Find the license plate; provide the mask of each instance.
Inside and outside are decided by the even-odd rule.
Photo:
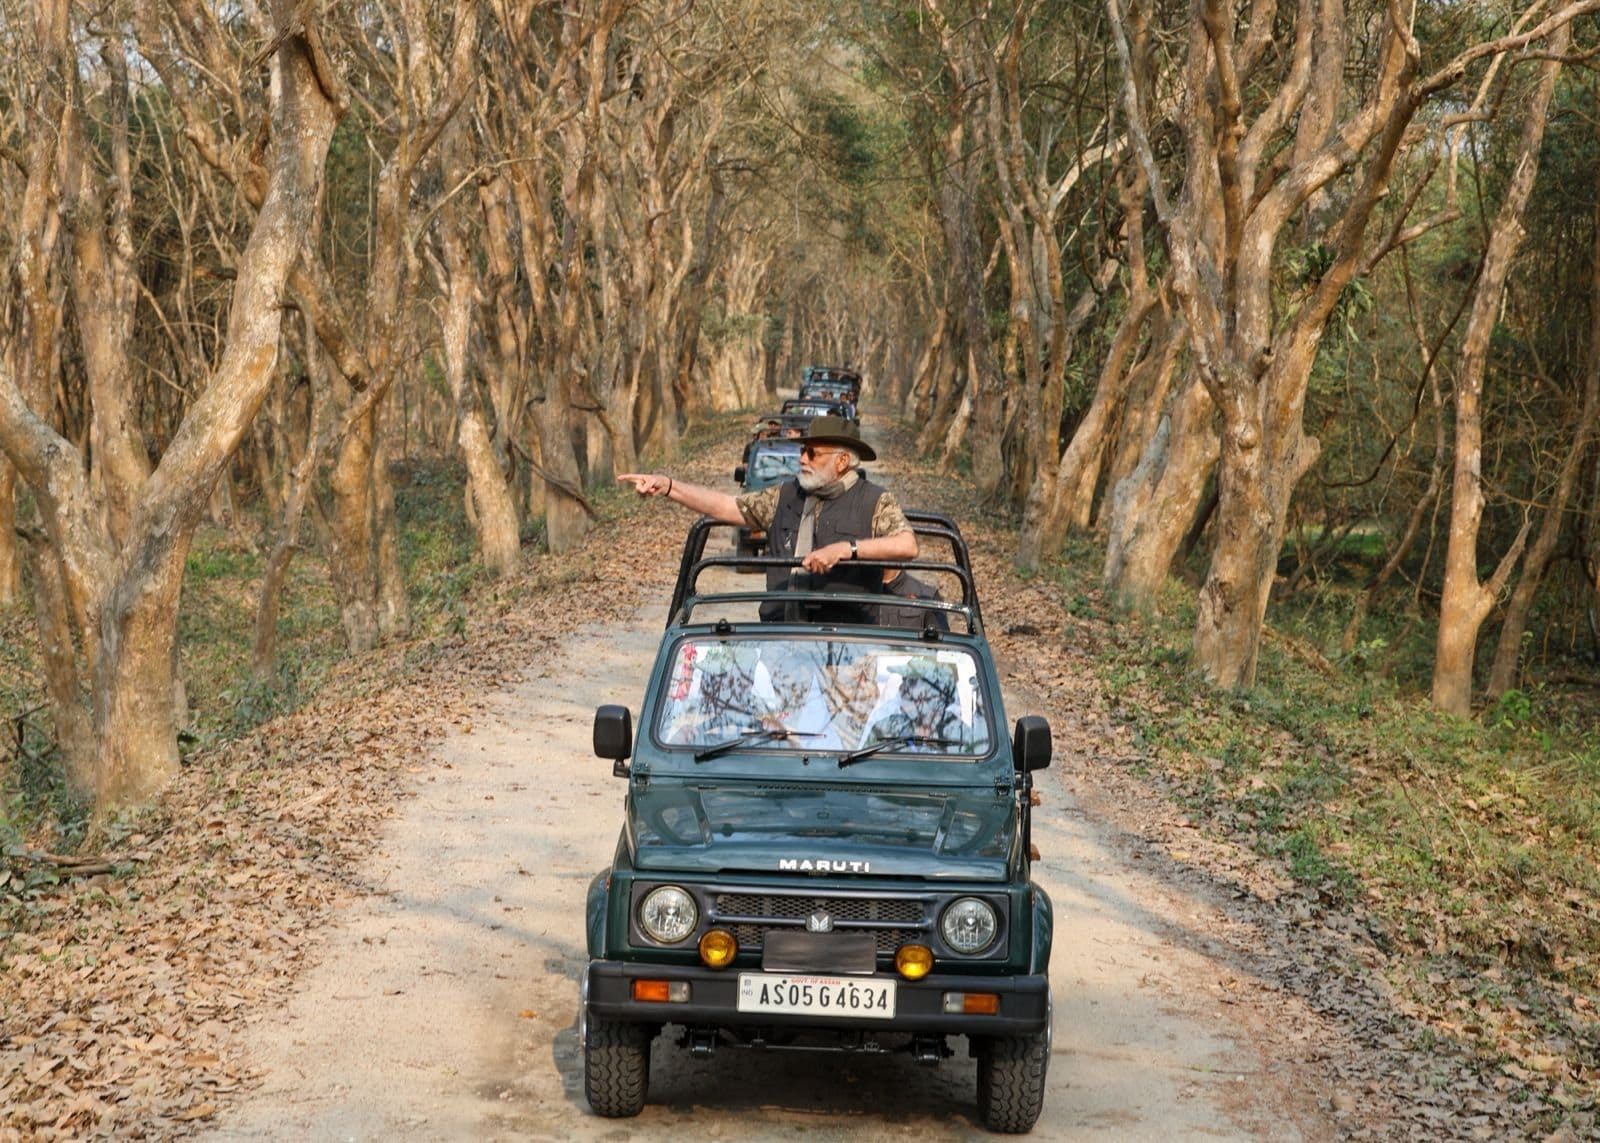
[[[839,1016],[873,1019],[889,1019],[895,1015],[896,982],[892,979],[860,978],[745,973],[740,975],[736,1009],[742,1012]]]

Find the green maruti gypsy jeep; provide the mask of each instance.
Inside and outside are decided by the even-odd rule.
[[[580,1021],[587,1098],[602,1117],[636,1116],[645,1103],[652,1041],[670,1025],[678,1045],[701,1057],[731,1046],[861,1052],[903,1051],[927,1065],[952,1056],[948,1038],[964,1035],[977,1062],[979,1119],[990,1131],[1026,1133],[1041,1113],[1050,1047],[1052,903],[1030,877],[1031,774],[1051,760],[1050,732],[1044,718],[1024,717],[1007,738],[999,688],[960,534],[946,518],[917,514],[919,535],[941,537],[955,548],[955,562],[894,564],[957,582],[960,602],[894,600],[945,617],[920,629],[876,625],[878,597],[808,589],[783,594],[790,611],[783,622],[755,621],[765,590],[701,592],[699,578],[751,560],[703,555],[709,520],[691,530],[668,624],[644,697],[637,737],[627,707],[605,705],[596,712],[593,747],[629,780],[623,827],[611,866],[592,881],[587,900],[588,967],[583,979]],[[794,567],[795,560],[764,557],[757,564]]]

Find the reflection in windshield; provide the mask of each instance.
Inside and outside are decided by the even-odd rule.
[[[686,640],[677,646],[670,682],[655,723],[656,736],[663,742],[704,748],[767,728],[787,727],[795,736],[753,743],[751,749],[813,752],[855,750],[889,741],[883,753],[985,754],[990,746],[990,727],[982,682],[971,654],[959,648],[917,648],[860,641],[749,638],[741,640]]]
[[[798,445],[791,449],[769,449],[756,452],[752,457],[751,470],[747,480],[764,484],[775,483],[800,472],[800,454]]]

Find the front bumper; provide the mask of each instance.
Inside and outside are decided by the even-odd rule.
[[[896,977],[896,1015],[886,1019],[739,1012],[736,1008],[739,969],[710,970],[700,966],[672,966],[599,960],[589,962],[585,991],[590,1014],[605,1019],[634,1022],[757,1028],[786,1027],[855,1029],[942,1035],[996,1036],[1035,1035],[1049,1030],[1050,1000],[1047,978],[1038,975],[984,976],[957,974],[931,975],[915,982]],[[632,982],[637,979],[687,981],[692,989],[687,1003],[640,1002],[633,999]],[[945,992],[982,992],[999,994],[999,1012],[993,1015],[951,1014],[941,1010]]]

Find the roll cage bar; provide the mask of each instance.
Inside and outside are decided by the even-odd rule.
[[[954,519],[943,513],[921,510],[906,510],[904,514],[918,537],[943,540],[951,546],[952,561],[910,560],[859,560],[854,563],[863,568],[897,568],[953,576],[961,586],[960,602],[916,599],[886,593],[799,587],[775,591],[767,588],[700,595],[696,589],[699,576],[708,569],[724,567],[743,571],[800,568],[801,559],[790,556],[705,555],[706,540],[713,529],[735,527],[704,515],[693,523],[686,537],[667,618],[667,627],[688,624],[695,607],[710,604],[777,601],[877,607],[887,605],[950,614],[964,619],[971,634],[982,635],[982,621],[967,545]]]

